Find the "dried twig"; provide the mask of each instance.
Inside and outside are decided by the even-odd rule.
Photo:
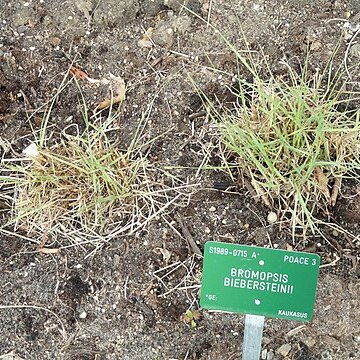
[[[249,192],[251,196],[255,201],[257,204],[260,201],[253,186],[252,185],[246,177],[243,177],[241,180],[242,183],[246,188]]]
[[[207,17],[207,27],[211,26],[210,25],[210,20],[212,9],[212,0],[210,0],[209,5]]]
[[[195,242],[193,238],[185,224],[184,221],[183,217],[178,213],[175,216],[175,217],[178,222],[180,226],[184,237],[187,242],[188,246],[192,249],[195,254],[202,256],[202,252],[201,251]]]
[[[264,189],[260,184],[260,183],[253,178],[252,179],[250,183],[251,185],[254,189],[257,194],[257,196],[261,198],[263,202],[267,207],[272,208],[271,203]]]
[[[208,113],[205,111],[198,111],[200,112],[193,113],[189,115],[189,119],[192,120],[196,119],[197,118],[205,116]]]
[[[199,284],[197,279],[194,275],[193,272],[196,267],[195,255],[193,255],[183,262],[177,262],[157,270],[153,272],[153,276],[164,286],[165,292],[159,295],[159,297],[165,297],[171,293],[178,290],[185,290],[198,289],[200,285]],[[180,269],[180,268],[185,269],[186,273],[185,275],[177,285],[173,286],[172,287],[170,275]],[[168,270],[166,274],[164,270]],[[175,276],[176,279],[176,273]]]
[[[350,73],[348,69],[347,63],[348,57],[349,52],[352,45],[354,43],[357,36],[360,32],[360,27],[355,33],[350,40],[345,52],[344,61],[345,70],[347,74],[349,77],[350,79]]]
[[[335,266],[337,262],[341,259],[338,255],[335,254],[335,258],[336,256],[335,260],[332,261],[332,262],[321,265],[320,264],[320,268],[330,267],[331,266]]]
[[[293,336],[297,334],[303,330],[304,330],[308,327],[307,326],[303,324],[303,325],[298,326],[294,328],[287,332],[286,337],[288,338]]]
[[[330,204],[331,206],[335,206],[337,199],[340,187],[341,187],[341,178],[337,177],[336,176],[335,181],[332,190],[331,196],[330,199]]]

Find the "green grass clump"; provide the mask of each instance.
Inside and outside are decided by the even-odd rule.
[[[40,129],[32,134],[33,141],[28,151],[21,156],[14,154],[12,158],[3,158],[1,162],[0,192],[0,200],[7,203],[11,210],[5,209],[7,223],[0,229],[10,229],[13,234],[17,234],[19,229],[24,231],[39,243],[43,242],[43,237],[60,238],[69,238],[77,243],[83,243],[101,240],[109,240],[119,235],[132,234],[176,202],[184,194],[178,189],[186,189],[187,185],[178,186],[177,180],[148,160],[148,155],[152,144],[156,139],[145,140],[144,132],[147,116],[146,111],[133,134],[129,145],[124,149],[119,148],[109,137],[110,132],[114,133],[113,123],[118,120],[118,113],[110,113],[106,119],[99,114],[88,116],[85,103],[82,106],[82,118],[79,122],[84,131],[80,132],[78,123],[74,123],[55,136],[50,130],[49,121],[59,92],[51,103],[49,109],[45,115]],[[70,128],[77,129],[75,135],[68,134]]]
[[[39,149],[38,154],[30,160],[23,160],[19,165],[13,165],[8,169],[18,175],[6,178],[7,184],[12,184],[16,186],[17,197],[14,210],[16,219],[22,223],[26,219],[26,224],[46,224],[50,229],[55,222],[77,221],[85,228],[103,228],[107,223],[111,222],[114,215],[111,210],[121,205],[123,215],[129,212],[133,203],[142,169],[145,165],[141,158],[132,159],[130,153],[120,151],[106,142],[101,136],[86,138],[79,137],[69,137],[68,140],[49,148]]]
[[[1,177],[0,181],[4,192],[13,193],[14,198],[10,223],[29,232],[36,229],[51,232],[57,228],[61,231],[79,229],[84,233],[105,235],[110,229],[114,230],[117,224],[125,224],[130,215],[142,213],[138,206],[144,205],[145,201],[140,200],[147,196],[151,198],[149,188],[144,188],[144,184],[148,184],[147,172],[151,165],[143,158],[139,152],[133,149],[121,151],[110,143],[103,128],[94,128],[85,130],[84,134],[73,136],[66,135],[62,141],[51,147],[42,147],[37,144],[36,153],[29,158],[15,158],[4,161],[2,171],[9,174]]]
[[[288,82],[271,75],[269,80],[263,80],[258,74],[254,66],[238,55],[239,60],[252,73],[253,81],[239,80],[239,90],[237,94],[237,102],[231,110],[218,110],[214,104],[210,104],[210,111],[215,118],[221,132],[221,141],[236,159],[235,166],[239,168],[243,174],[249,178],[254,189],[267,205],[273,207],[276,202],[285,213],[290,214],[294,225],[299,225],[306,228],[309,224],[314,231],[314,217],[317,209],[335,204],[338,191],[342,180],[346,177],[356,177],[360,167],[360,111],[349,110],[355,94],[345,92],[346,84],[324,77],[306,79],[307,68],[301,75],[295,74],[289,66]]]

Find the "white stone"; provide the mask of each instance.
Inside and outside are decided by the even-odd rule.
[[[267,358],[267,351],[268,353],[267,349],[263,349],[265,350],[262,350],[261,354],[261,358],[262,360],[266,360]]]
[[[79,316],[80,319],[85,319],[87,317],[87,313],[84,311],[80,313]]]
[[[291,345],[289,344],[284,344],[282,345],[278,348],[276,352],[284,357],[286,357],[289,353],[291,349]]]
[[[31,143],[30,145],[26,147],[23,151],[23,153],[26,157],[33,158],[37,157],[39,154],[37,147],[35,143]]]
[[[267,217],[267,220],[269,224],[271,224],[275,223],[278,219],[277,214],[274,212],[270,212]]]

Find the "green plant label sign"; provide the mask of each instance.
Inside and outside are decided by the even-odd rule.
[[[200,305],[208,309],[259,315],[301,321],[308,321],[312,319],[320,261],[320,257],[315,254],[278,250],[210,241],[205,244]]]

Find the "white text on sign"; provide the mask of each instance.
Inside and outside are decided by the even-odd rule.
[[[289,255],[284,255],[284,259],[283,257],[284,262],[293,264],[310,265],[310,260],[308,257]],[[311,265],[316,265],[316,260],[314,257],[311,262]]]

